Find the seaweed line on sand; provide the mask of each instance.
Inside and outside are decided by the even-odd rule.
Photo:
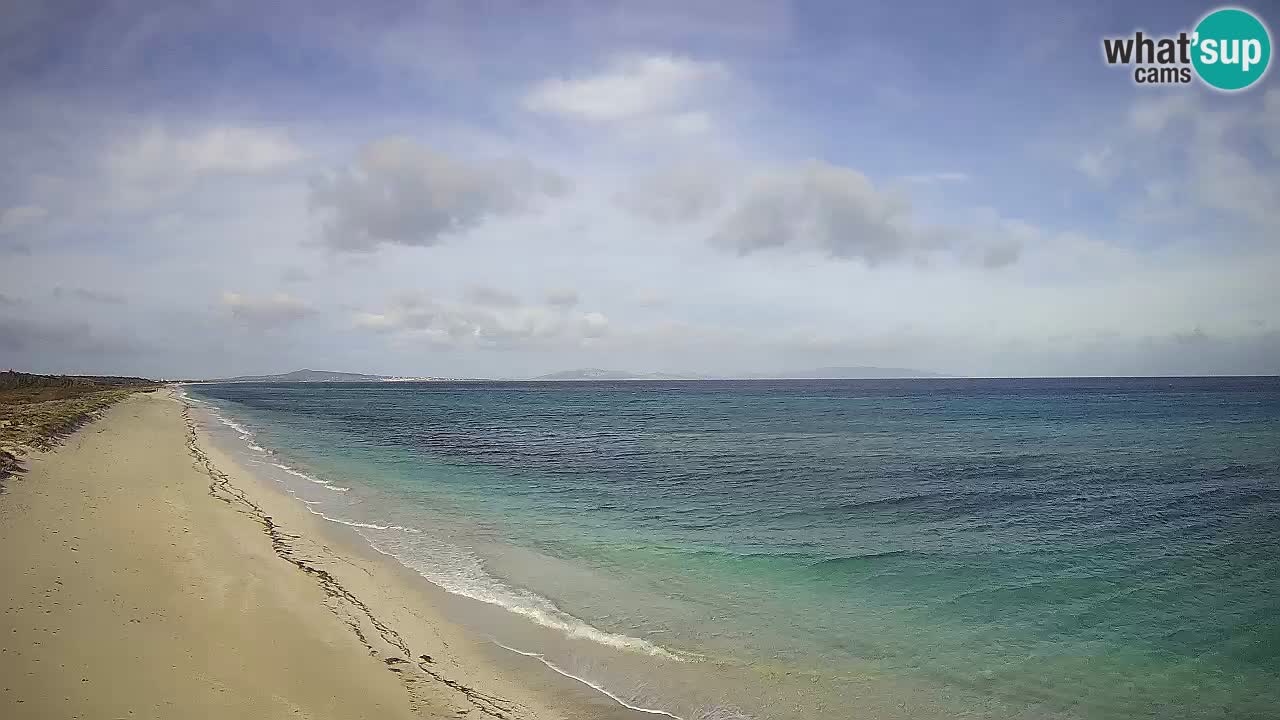
[[[197,469],[202,471],[210,477],[209,495],[230,505],[260,524],[277,555],[316,580],[327,596],[336,603],[328,608],[347,625],[371,654],[376,657],[379,653],[370,641],[357,618],[343,617],[338,608],[345,603],[362,615],[386,644],[402,653],[403,657],[388,657],[383,660],[390,671],[399,674],[413,698],[412,679],[404,675],[402,665],[415,668],[424,675],[458,693],[483,714],[499,720],[515,720],[526,715],[526,708],[518,703],[477,690],[447,677],[431,665],[435,662],[429,654],[414,655],[407,643],[396,630],[378,618],[366,604],[340,583],[333,574],[296,554],[291,542],[301,537],[284,532],[266,512],[231,482],[229,477],[215,466],[207,454],[199,447],[196,424],[191,415],[191,405],[184,401],[182,414],[187,427],[187,447]]]

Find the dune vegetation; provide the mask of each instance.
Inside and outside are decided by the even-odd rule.
[[[19,457],[28,450],[48,447],[112,404],[134,392],[155,390],[160,384],[154,381],[135,377],[38,375],[4,370],[0,375],[0,480],[20,468]]]

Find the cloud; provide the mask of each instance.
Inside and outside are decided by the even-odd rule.
[[[676,109],[686,102],[706,83],[724,78],[728,73],[720,63],[701,62],[682,57],[659,55],[627,55],[614,58],[606,70],[597,74],[571,79],[552,78],[535,86],[524,97],[524,107],[535,112],[553,114],[584,121],[608,122],[666,113]]]
[[[389,137],[367,145],[351,165],[316,179],[311,192],[311,206],[327,218],[322,240],[335,250],[370,251],[385,243],[413,246],[431,246],[441,242],[449,235],[466,232],[490,218],[519,214],[539,199],[558,196],[567,192],[567,184],[561,177],[519,160],[485,163],[460,160],[403,137]]]
[[[963,259],[974,260],[987,269],[1000,268],[1018,261],[1024,249],[1033,246],[1043,246],[1053,242],[1061,242],[1063,236],[1059,235],[1051,239],[1038,227],[1024,221],[1005,217],[993,208],[978,208],[961,216],[957,221],[948,225],[916,230],[923,247],[933,250],[941,249]]]
[[[667,307],[671,302],[671,298],[666,294],[651,288],[645,288],[637,290],[633,293],[629,300],[637,306],[649,309]]]
[[[745,195],[709,239],[711,245],[743,255],[771,249],[783,249],[816,252],[837,259],[858,259],[870,266],[907,259],[922,259],[929,253],[944,250],[960,255],[979,254],[985,266],[996,267],[1016,261],[1026,232],[1014,222],[989,217],[983,228],[922,226],[913,219],[909,198],[899,192],[877,188],[865,174],[817,160],[802,165],[780,169],[757,178]]]
[[[27,227],[43,219],[48,216],[48,211],[43,207],[32,205],[11,206],[0,213],[0,235],[5,235]]]
[[[224,125],[197,130],[187,134],[178,134],[164,128],[153,127],[110,148],[104,161],[112,177],[134,182],[162,182],[214,174],[251,175],[277,171],[302,159],[303,152],[284,135],[270,129]]]
[[[1142,132],[1161,132],[1177,119],[1191,115],[1196,111],[1197,102],[1194,95],[1187,93],[1175,93],[1156,98],[1143,98],[1134,103],[1129,112],[1129,123],[1135,129]]]
[[[1231,103],[1210,102],[1201,94],[1181,93],[1139,98],[1120,110],[1100,139],[1096,129],[1089,129],[1089,138],[1080,142],[1073,162],[1075,169],[1108,187],[1112,199],[1124,204],[1123,215],[1146,224],[1163,224],[1161,242],[1175,242],[1181,234],[1206,236],[1212,222],[1216,244],[1272,235],[1280,230],[1280,107],[1280,89],[1272,88],[1260,95],[1242,95]]]
[[[577,292],[571,289],[558,289],[547,292],[545,300],[548,305],[558,308],[570,308],[575,306],[580,303],[580,298]]]
[[[1262,232],[1274,238],[1280,231],[1280,173],[1273,163],[1265,164],[1263,153],[1242,152],[1241,141],[1257,120],[1256,116],[1232,116],[1224,114],[1204,113],[1196,117],[1194,137],[1186,158],[1190,167],[1191,194],[1203,207],[1220,212],[1233,219],[1243,219]],[[1273,155],[1272,160],[1280,159],[1280,155]]]
[[[801,247],[839,258],[860,258],[872,265],[903,256],[913,250],[914,241],[907,225],[910,208],[905,196],[879,191],[867,177],[855,171],[816,161],[797,167],[775,172],[758,178],[743,200],[710,239],[713,245],[745,255],[770,248]]]
[[[124,338],[102,335],[86,322],[65,322],[53,320],[38,321],[27,318],[0,317],[0,352],[11,353],[16,357],[47,361],[52,357],[73,354],[127,353],[139,349],[136,345]]]
[[[306,303],[285,293],[279,293],[266,297],[256,298],[228,291],[222,295],[222,305],[229,309],[232,317],[244,324],[256,329],[275,329],[290,326],[316,313],[315,309]]]
[[[466,293],[466,298],[471,302],[481,306],[502,308],[519,306],[521,302],[519,298],[509,293],[486,286],[471,286]]]
[[[354,318],[354,325],[358,328],[391,335],[399,344],[425,343],[443,347],[466,347],[484,349],[543,349],[582,346],[608,334],[610,327],[608,318],[600,312],[578,312],[566,303],[526,304],[504,294],[500,303],[487,294],[478,298],[473,288],[460,300],[442,300],[420,295],[403,296],[394,300],[389,307],[379,312],[359,312]]]
[[[51,178],[48,184],[61,189],[46,193],[79,212],[123,213],[144,213],[155,221],[179,207],[213,199],[208,186],[216,182],[225,189],[279,181],[305,158],[303,151],[283,133],[267,128],[223,124],[175,130],[161,125],[116,135],[115,139],[103,142],[91,166],[71,168],[69,175],[78,179]],[[81,162],[70,158],[69,163]]]
[[[970,175],[964,172],[948,171],[937,171],[939,172],[922,173],[905,176],[904,180],[910,183],[921,184],[956,183],[968,182],[972,179]]]
[[[1113,150],[1109,145],[1101,148],[1083,151],[1076,161],[1076,168],[1091,179],[1101,182],[1109,179],[1114,171],[1112,166],[1113,158]]]
[[[65,288],[60,286],[54,288],[52,292],[54,297],[60,299],[70,299],[97,304],[119,305],[127,303],[126,298],[117,294],[81,288]]]
[[[1280,160],[1280,123],[1274,111],[1280,110],[1280,90],[1271,89],[1258,99],[1250,98],[1230,106],[1208,105],[1193,95],[1181,94],[1137,101],[1129,108],[1128,149],[1133,173],[1145,182],[1146,197],[1136,214],[1151,219],[1181,219],[1194,217],[1194,209],[1208,210],[1234,224],[1243,223],[1268,236],[1280,231],[1280,173],[1275,162]],[[1143,148],[1161,145],[1164,149],[1156,156],[1142,155]]]
[[[300,283],[309,282],[312,278],[311,274],[301,267],[293,266],[284,267],[280,272],[280,278],[282,282],[289,283]]]
[[[720,206],[723,201],[723,191],[724,179],[701,163],[675,165],[643,176],[615,196],[615,201],[623,208],[641,217],[660,223],[679,223],[693,221],[706,215]]]
[[[1268,146],[1272,155],[1280,159],[1280,88],[1269,88],[1264,95],[1264,106],[1262,114],[1263,122],[1263,139]]]
[[[527,91],[523,99],[524,108],[532,112],[579,122],[603,125],[644,125],[649,129],[676,136],[698,136],[709,132],[715,125],[713,116],[705,106],[709,95],[729,79],[730,73],[723,64],[669,55],[624,54],[616,56],[599,73],[571,78],[553,78],[539,83]]]

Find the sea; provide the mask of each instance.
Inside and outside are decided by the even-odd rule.
[[[1280,377],[778,381],[191,384],[183,389],[209,428],[253,468],[276,480],[313,513],[348,528],[443,591],[487,610],[477,630],[495,652],[530,661],[637,713],[693,720],[812,718],[1280,718]]]

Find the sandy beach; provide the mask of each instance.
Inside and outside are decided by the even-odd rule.
[[[166,390],[126,398],[52,451],[30,455],[27,472],[9,479],[0,503],[0,708],[4,718],[169,718],[173,717],[338,718],[562,718],[544,700],[485,659],[481,642],[441,616],[392,563],[338,548],[299,503],[267,488],[199,438],[184,406]]]

